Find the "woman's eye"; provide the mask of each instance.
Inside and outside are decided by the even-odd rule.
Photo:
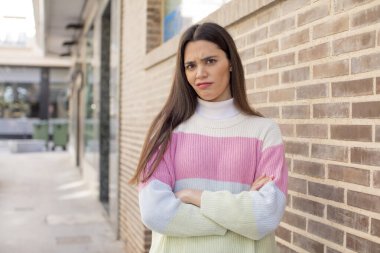
[[[185,68],[187,70],[192,70],[194,67],[194,65],[188,64],[190,65],[186,65]]]
[[[216,60],[214,59],[207,59],[206,64],[211,64],[216,62]]]

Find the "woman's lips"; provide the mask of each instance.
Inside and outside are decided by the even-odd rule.
[[[199,89],[205,89],[212,85],[212,83],[210,82],[205,82],[201,83],[198,83],[197,86]]]

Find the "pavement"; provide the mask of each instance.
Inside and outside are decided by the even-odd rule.
[[[5,145],[0,145],[0,253],[125,253],[122,242],[118,241],[106,217],[106,212],[93,192],[89,191],[87,187],[82,180],[78,169],[74,167],[73,163],[68,153],[63,151],[30,153],[12,153],[6,150]]]

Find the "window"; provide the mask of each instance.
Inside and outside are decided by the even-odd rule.
[[[192,24],[198,22],[219,8],[224,4],[231,0],[210,0],[206,1],[202,0],[164,0],[163,11],[163,40],[164,42],[175,36],[188,27]]]
[[[157,47],[164,42],[172,38],[191,25],[203,19],[226,3],[231,0],[210,0],[206,1],[202,0],[148,0],[147,5],[147,20],[146,53]]]

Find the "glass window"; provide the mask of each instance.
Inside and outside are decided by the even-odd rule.
[[[94,27],[92,26],[89,31],[86,37],[86,58],[85,73],[85,77],[84,102],[85,100],[84,109],[84,139],[85,153],[84,155],[86,160],[93,165],[95,165],[95,156],[98,150],[98,139],[95,133],[95,124],[97,117],[95,113],[94,88],[94,69],[93,65],[94,49]]]
[[[166,41],[173,37],[177,34],[191,25],[201,20],[219,8],[224,4],[231,0],[210,0],[206,1],[202,0],[165,0],[163,8],[163,41]]]

